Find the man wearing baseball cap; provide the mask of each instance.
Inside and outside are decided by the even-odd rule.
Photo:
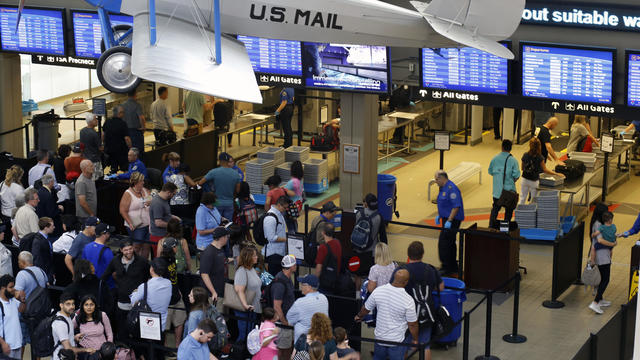
[[[222,216],[230,221],[233,217],[233,204],[235,191],[241,180],[239,173],[233,169],[232,156],[226,152],[222,152],[219,156],[220,166],[211,170],[199,181],[199,185],[203,185],[205,191],[214,191],[217,198],[216,207]]]
[[[323,238],[322,234],[318,230],[318,225],[324,222],[332,222],[333,218],[334,218],[338,211],[342,210],[341,208],[337,207],[333,201],[329,201],[323,205],[320,211],[320,215],[316,216],[312,221],[310,229],[311,229],[310,233],[315,232],[315,239],[318,243],[322,242]]]
[[[100,278],[112,260],[114,256],[112,251],[106,244],[110,236],[116,229],[104,223],[100,223],[95,228],[95,233],[96,237],[94,241],[85,246],[82,254],[82,258],[90,261],[93,265],[95,270],[95,275]],[[112,289],[116,287],[111,276],[107,281],[108,285]]]
[[[329,316],[328,309],[328,299],[322,293],[318,292],[319,284],[319,278],[313,274],[309,274],[303,277],[297,277],[300,284],[300,290],[304,296],[297,299],[287,313],[287,320],[294,328],[294,339],[297,339],[302,334],[308,333],[311,326],[311,322],[312,316],[316,313],[322,313]]]
[[[84,223],[84,228],[82,232],[77,235],[73,241],[69,251],[65,256],[65,264],[71,273],[73,275],[73,264],[74,260],[82,256],[83,251],[86,245],[94,241],[96,232],[96,227],[101,221],[96,217],[92,216],[87,218]]]
[[[225,282],[225,271],[227,260],[227,256],[225,255],[224,248],[228,241],[229,237],[229,231],[224,227],[220,226],[214,229],[213,236],[213,241],[206,247],[201,256],[200,274],[203,285],[209,292],[213,301],[217,301],[218,308],[221,309],[223,301]]]
[[[273,300],[273,307],[281,322],[286,325],[290,325],[287,320],[286,316],[289,310],[292,306],[295,300],[294,289],[292,281],[292,277],[296,270],[297,264],[295,256],[291,255],[287,255],[282,258],[281,263],[282,270],[276,275],[271,286],[271,297]],[[281,328],[277,346],[278,348],[278,359],[290,359],[293,346],[294,337],[294,333],[292,329]]]

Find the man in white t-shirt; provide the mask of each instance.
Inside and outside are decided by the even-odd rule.
[[[15,298],[15,287],[14,289],[15,279],[10,275],[3,275],[0,279],[0,351],[12,359],[21,359],[22,341],[22,334],[20,327],[19,312],[24,311],[25,305]]]
[[[76,342],[80,340],[85,334],[80,333],[74,336],[74,327],[70,317],[75,310],[75,303],[74,296],[69,293],[63,293],[60,298],[60,309],[52,323],[52,332],[54,343],[54,350],[52,360],[60,360],[59,352],[63,349],[71,349],[75,354],[83,352],[93,353],[97,350],[89,348],[82,348],[76,347]]]
[[[369,297],[358,314],[355,319],[358,323],[365,315],[377,308],[375,335],[376,340],[380,340],[401,343],[405,340],[405,333],[408,327],[413,339],[418,339],[419,328],[417,315],[413,298],[407,294],[404,288],[408,282],[409,278],[409,272],[404,269],[400,269],[395,274],[393,282],[382,286],[375,289]],[[404,358],[406,347],[380,344],[375,343],[373,360],[400,359]],[[417,340],[412,340],[412,344],[417,344]]]

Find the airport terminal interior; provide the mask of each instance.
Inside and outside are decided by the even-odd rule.
[[[15,164],[24,169],[23,188],[33,187],[31,171],[47,152],[56,177],[57,198],[66,208],[55,213],[87,220],[69,169],[57,169],[70,151],[96,165],[97,211],[93,214],[114,228],[107,245],[116,255],[131,233],[120,212],[120,199],[129,185],[126,165],[114,166],[111,132],[105,137],[105,122],[123,117],[132,143],[147,171],[144,187],[162,193],[166,170],[185,173],[199,185],[181,183],[186,195],[179,216],[192,261],[179,277],[184,310],[192,286],[203,286],[201,266],[211,259],[196,241],[201,232],[197,213],[202,193],[222,191],[208,186],[212,168],[235,166],[257,210],[251,224],[238,204],[228,220],[250,229],[261,221],[271,197],[267,180],[278,174],[281,187],[287,187],[298,214],[287,213],[286,253],[297,255],[297,269],[293,276],[297,298],[317,269],[306,260],[313,220],[328,206],[341,250],[342,270],[350,289],[325,289],[332,328],[343,327],[356,353],[339,359],[382,359],[378,341],[386,339],[370,324],[354,320],[370,293],[361,287],[371,268],[354,239],[361,229],[363,206],[378,208],[392,261],[402,268],[409,261],[408,248],[416,241],[424,247],[423,261],[434,266],[445,280],[442,302],[454,324],[440,337],[430,336],[430,353],[397,344],[383,346],[407,348],[410,359],[637,359],[636,309],[640,258],[640,59],[640,7],[634,0],[576,1],[527,0],[514,32],[497,40],[513,60],[465,45],[411,47],[377,43],[345,44],[338,35],[283,40],[266,27],[262,36],[238,31],[213,38],[213,19],[206,16],[218,0],[158,1],[158,47],[174,39],[161,30],[185,27],[188,21],[178,20],[181,6],[206,23],[194,25],[191,35],[211,41],[201,52],[219,55],[214,45],[221,41],[223,65],[235,60],[237,46],[249,56],[237,64],[251,65],[254,88],[243,87],[246,77],[227,74],[207,92],[208,73],[178,78],[171,71],[189,71],[190,50],[175,50],[175,59],[158,61],[150,51],[143,60],[140,42],[155,37],[155,18],[145,8],[138,13],[115,13],[94,0],[27,0],[23,7],[14,1],[0,0],[0,176],[3,181]],[[419,7],[405,0],[363,1],[328,1],[337,8],[325,19],[319,4],[320,27],[353,31],[342,19],[357,6],[375,6],[417,18],[437,28]],[[138,359],[181,358],[181,346],[173,331],[163,328],[162,341],[114,333],[118,349],[134,349]],[[290,359],[277,351],[268,358],[249,353],[236,316],[240,311],[218,305],[226,320],[229,346],[214,355],[227,359]],[[16,230],[17,207],[1,188],[3,227],[7,228],[2,246],[11,252],[14,276],[18,276],[18,254],[24,249]],[[57,312],[58,300],[72,281],[65,256],[53,247],[49,295]],[[593,300],[605,270],[592,285],[592,250],[600,268],[611,269],[603,299]],[[473,13],[482,1],[451,1],[453,27],[461,13]],[[274,24],[292,6],[283,0],[282,8],[271,7],[265,23]],[[225,269],[228,283],[234,283],[240,240]],[[82,142],[87,128],[100,136],[98,154],[86,153],[93,145]],[[302,189],[288,189],[299,161],[303,167]],[[17,359],[34,359],[33,347],[23,338]],[[592,222],[604,220],[610,211],[616,231],[604,225],[595,235]],[[228,0],[222,0],[222,22],[243,23],[229,13]],[[243,242],[269,253],[247,229]],[[185,168],[173,168],[166,155],[172,153]],[[251,3],[251,19],[266,16]],[[605,233],[612,236],[613,247],[600,243]],[[131,119],[145,119],[137,129],[128,124]],[[540,150],[544,168],[530,155]],[[3,311],[3,339],[10,330]],[[491,222],[496,202],[505,204]],[[398,329],[411,337],[405,321]],[[430,30],[432,40],[446,38]],[[246,101],[259,92],[260,101]],[[603,250],[610,258],[600,264]],[[523,183],[533,190],[527,197]],[[365,198],[375,194],[375,205]],[[404,358],[389,352],[389,359]]]

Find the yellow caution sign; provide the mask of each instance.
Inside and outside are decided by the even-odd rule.
[[[630,301],[637,295],[638,291],[639,278],[639,274],[638,270],[635,270],[633,274],[631,284],[629,296],[629,301]]]

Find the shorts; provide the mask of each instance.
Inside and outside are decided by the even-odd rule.
[[[280,349],[291,349],[293,346],[294,329],[285,328],[280,328],[280,332],[277,341],[277,348]]]
[[[187,314],[186,309],[184,303],[181,298],[176,304],[169,306],[167,314],[166,323],[166,330],[170,329],[172,325],[175,328],[182,325],[186,322],[187,318]]]
[[[432,326],[427,326],[429,327],[422,328],[419,330],[418,343],[421,344],[425,344],[430,342],[431,338],[432,330]],[[404,341],[404,343],[411,343],[412,339],[411,333],[407,330],[406,335]],[[409,351],[413,348],[407,347],[405,347],[405,351]],[[431,347],[426,345],[425,349],[429,349]]]

